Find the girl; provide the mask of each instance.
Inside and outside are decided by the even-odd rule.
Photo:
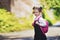
[[[45,21],[42,17],[42,7],[33,7],[33,13],[36,17],[33,23],[34,29],[35,31],[34,40],[47,40],[46,36],[42,31],[40,27],[41,26],[43,26],[43,27],[46,26],[46,22]],[[39,19],[39,20],[38,21],[38,19]],[[40,25],[40,26],[39,26],[39,25]]]

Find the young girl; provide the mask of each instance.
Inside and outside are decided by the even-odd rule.
[[[46,26],[46,23],[45,20],[42,18],[42,7],[33,7],[33,13],[36,16],[35,20],[34,19],[33,26],[34,26],[34,30],[35,30],[34,40],[47,40],[46,35],[42,32],[42,30],[40,29],[40,26],[43,26],[43,27]],[[41,25],[39,26],[39,25]],[[38,19],[39,19],[39,20]]]

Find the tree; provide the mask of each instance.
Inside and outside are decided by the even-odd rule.
[[[47,14],[46,11],[47,10],[53,9],[53,13],[55,18],[55,20],[60,20],[59,17],[60,19],[60,0],[40,0],[40,2],[43,6],[43,10],[45,14],[45,18],[49,20],[50,20],[50,19]],[[51,19],[51,21],[52,21],[52,20]]]

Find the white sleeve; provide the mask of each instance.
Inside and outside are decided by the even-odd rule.
[[[42,18],[40,18],[39,21],[39,25],[44,27],[45,25],[46,27],[46,20],[45,20]]]

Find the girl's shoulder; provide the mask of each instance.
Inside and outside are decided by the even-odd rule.
[[[45,21],[47,20],[42,17],[40,17],[39,20],[43,20]]]

